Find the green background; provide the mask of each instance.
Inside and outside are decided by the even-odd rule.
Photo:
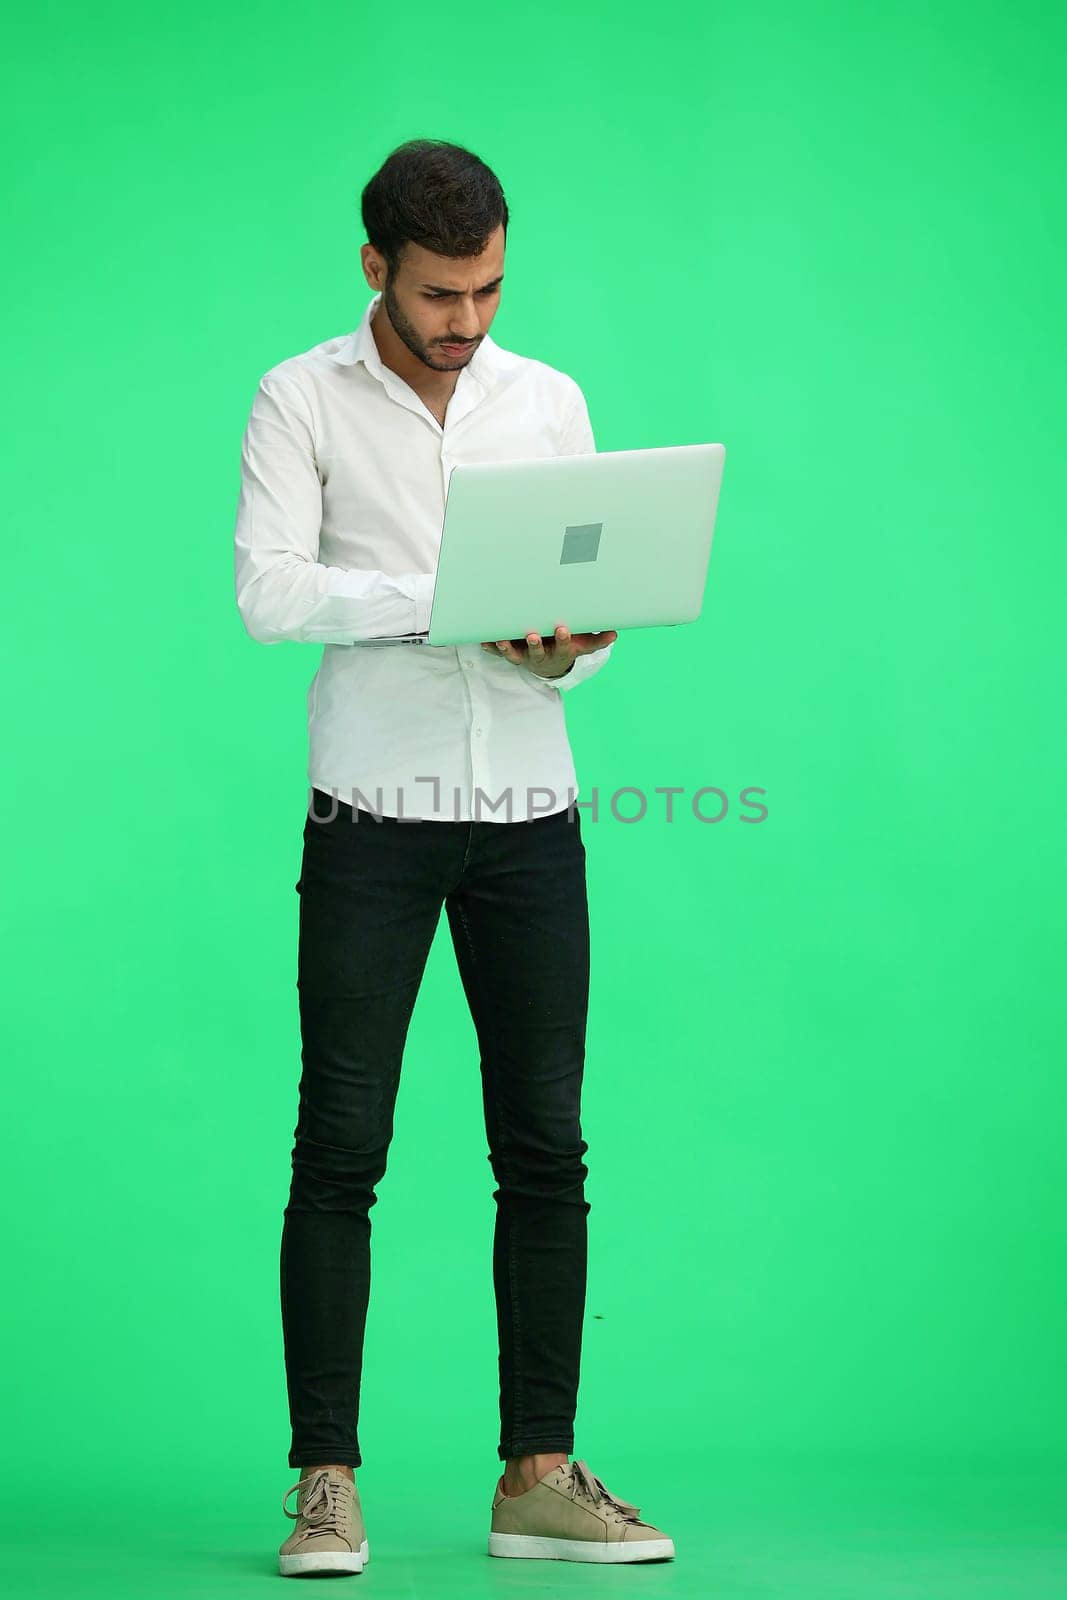
[[[231,589],[240,435],[261,372],[356,323],[370,293],[360,273],[359,189],[396,143],[420,135],[467,143],[498,172],[513,210],[497,342],[570,372],[584,387],[600,450],[722,439],[728,455],[705,609],[695,626],[623,633],[607,670],[565,700],[583,799],[631,785],[766,789],[766,823],[675,821],[585,821],[594,955],[584,1125],[589,1142],[591,1269],[576,1454],[677,1540],[675,1563],[616,1571],[485,1558],[497,1434],[490,1193],[474,1037],[443,921],[412,1022],[389,1172],[376,1211],[359,1476],[373,1560],[356,1584],[387,1596],[641,1589],[669,1595],[1045,1599],[1065,1587],[1063,977],[1063,13],[1056,6],[691,4],[678,6],[34,6],[7,22],[4,383],[8,1122],[6,1131],[5,1568],[16,1593],[245,1595],[274,1579],[290,1470],[276,1259],[297,1107],[296,882],[305,798],[305,695],[319,647],[255,645],[243,632]]]

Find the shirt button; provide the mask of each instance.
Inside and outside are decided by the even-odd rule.
[[[478,737],[482,736],[482,728],[478,728],[474,731]]]

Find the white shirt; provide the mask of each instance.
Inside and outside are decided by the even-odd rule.
[[[421,819],[512,821],[565,810],[579,793],[560,694],[594,675],[608,659],[615,642],[577,658],[567,675],[547,680],[475,645],[377,644],[360,641],[427,629],[450,468],[457,463],[593,452],[596,448],[583,393],[574,379],[542,362],[505,351],[486,335],[459,376],[441,426],[412,388],[382,362],[369,325],[382,297],[372,298],[357,329],[279,362],[260,378],[243,439],[235,541],[235,597],[246,631],[259,642],[298,640],[325,646],[307,692],[310,784],[364,810]]]

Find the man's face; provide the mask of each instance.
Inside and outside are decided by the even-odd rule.
[[[424,366],[438,372],[456,371],[467,365],[489,328],[498,308],[504,271],[505,233],[502,224],[491,237],[484,251],[476,257],[460,259],[435,254],[409,242],[406,246],[396,275],[390,278],[384,261],[369,243],[361,248],[367,282],[382,292],[382,304],[399,339]],[[450,351],[449,344],[464,346]]]

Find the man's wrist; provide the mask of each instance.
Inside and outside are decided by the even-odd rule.
[[[557,680],[568,674],[572,670],[574,663],[573,659],[568,666],[563,672],[546,673],[539,673],[535,674],[547,680]]]

